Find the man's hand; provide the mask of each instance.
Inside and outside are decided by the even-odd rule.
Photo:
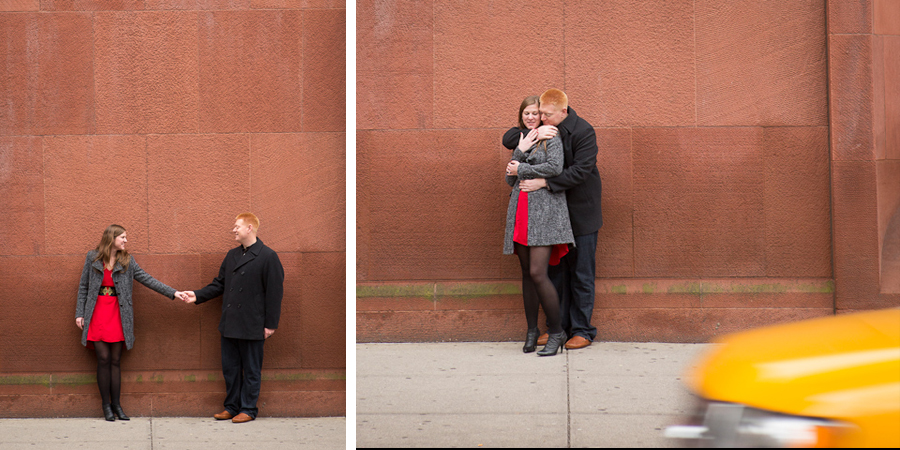
[[[537,179],[525,180],[521,180],[519,183],[519,189],[524,192],[532,192],[547,186],[546,180],[543,178],[535,178]]]
[[[186,292],[180,291],[176,291],[173,299],[178,299],[186,302],[188,297],[187,296]]]
[[[197,299],[195,294],[194,291],[185,291],[182,293],[186,296],[185,297],[184,299],[185,303],[195,303]]]
[[[544,125],[537,128],[538,132],[537,139],[542,140],[549,139],[556,136],[558,134],[558,130],[555,126],[549,125]]]
[[[274,329],[270,329],[266,328],[264,329],[265,335],[265,339],[267,339],[272,335],[274,334],[276,330]]]
[[[517,176],[517,169],[519,165],[519,161],[513,160],[508,163],[508,165],[506,171],[506,175],[509,176]]]
[[[83,317],[79,317],[75,319],[76,324],[79,328],[83,330],[84,323],[84,319]]]

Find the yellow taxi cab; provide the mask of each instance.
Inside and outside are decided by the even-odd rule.
[[[724,336],[699,361],[688,373],[687,386],[697,397],[697,408],[686,424],[667,427],[665,435],[689,446],[714,447],[900,447],[900,308],[840,315],[766,327]]]

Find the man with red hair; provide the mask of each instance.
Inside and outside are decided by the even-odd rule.
[[[549,268],[549,274],[559,294],[561,303],[560,312],[563,327],[567,330],[569,337],[565,347],[570,350],[589,346],[597,334],[597,329],[591,323],[595,289],[595,259],[598,231],[602,224],[601,198],[602,184],[597,165],[598,148],[594,128],[570,107],[565,93],[557,89],[549,89],[541,95],[539,107],[542,123],[540,130],[540,139],[552,137],[558,133],[563,141],[564,153],[564,170],[559,176],[545,179],[522,180],[519,185],[522,191],[528,192],[543,188],[555,192],[565,191],[576,247],[563,258],[560,264]],[[512,150],[518,145],[520,129],[514,127],[503,136],[503,145]],[[538,344],[546,343],[547,333],[539,339]]]
[[[257,403],[260,392],[264,342],[278,329],[283,291],[284,271],[277,254],[257,237],[259,219],[251,213],[243,213],[237,216],[232,232],[240,245],[228,252],[221,265],[218,276],[207,286],[195,292],[188,290],[188,303],[200,304],[222,295],[222,314],[220,322],[222,365],[226,386],[225,410],[213,416],[218,420],[230,420],[234,423],[244,423],[255,419],[258,412]]]

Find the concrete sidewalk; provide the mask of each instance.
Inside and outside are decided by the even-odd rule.
[[[710,344],[623,343],[599,342],[586,348],[546,357],[522,353],[522,342],[498,343],[356,344],[357,367],[356,446],[361,447],[663,447],[674,445],[662,437],[662,431],[690,409],[691,399],[681,381],[684,372]]]
[[[346,419],[342,417],[318,418],[261,418],[245,424],[234,424],[229,421],[217,421],[211,418],[133,418],[129,421],[107,422],[101,418],[31,419],[0,419],[0,449],[6,450],[29,449],[69,449],[73,448],[99,450],[110,449],[138,449],[219,450],[225,448],[300,449],[348,449],[346,442]]]

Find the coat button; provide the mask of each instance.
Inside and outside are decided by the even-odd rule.
[[[228,303],[226,307],[229,307],[229,309],[231,305],[229,304]]]
[[[241,275],[243,275],[247,272],[243,271],[242,270]]]

